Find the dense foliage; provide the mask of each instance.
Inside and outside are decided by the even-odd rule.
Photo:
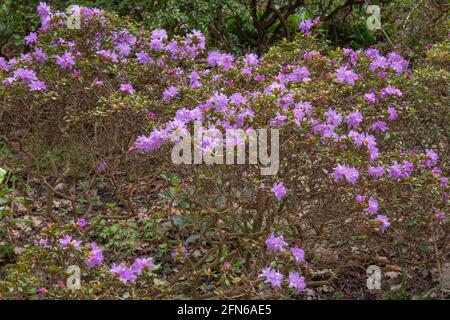
[[[38,7],[40,28],[26,36],[27,52],[11,59],[0,58],[0,113],[2,146],[0,208],[7,240],[17,229],[34,236],[26,240],[17,260],[1,268],[0,295],[12,298],[61,297],[84,298],[197,298],[304,297],[306,288],[331,286],[352,262],[398,267],[411,273],[445,257],[449,245],[448,178],[448,37],[425,52],[429,61],[412,69],[406,59],[396,51],[382,51],[386,47],[361,49],[334,48],[320,38],[326,28],[319,19],[301,20],[291,41],[283,40],[263,55],[249,54],[239,56],[207,48],[207,38],[198,30],[186,31],[185,36],[170,35],[163,29],[148,30],[103,10],[77,6],[82,18],[79,30],[66,27],[67,16],[42,3]],[[199,147],[205,157],[219,155],[217,132],[238,128],[250,135],[254,129],[280,129],[280,167],[276,175],[261,175],[261,164],[173,164],[170,151],[193,129],[194,121],[202,121],[201,133],[207,137]],[[66,287],[67,268],[73,264],[81,268],[82,288],[73,292]],[[249,139],[236,134],[225,142],[237,147]],[[3,256],[11,256],[14,249],[2,243]]]

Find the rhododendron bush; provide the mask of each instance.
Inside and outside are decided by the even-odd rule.
[[[373,48],[357,50],[333,48],[315,38],[320,29],[320,19],[302,21],[294,42],[282,42],[261,57],[251,53],[241,57],[205,47],[205,37],[196,29],[184,36],[169,36],[165,30],[144,30],[101,10],[81,7],[81,28],[67,29],[65,15],[42,3],[38,7],[42,27],[24,39],[31,50],[13,59],[0,58],[1,136],[11,153],[6,161],[24,202],[14,209],[41,218],[17,263],[6,266],[5,280],[1,282],[2,295],[14,297],[47,296],[51,297],[244,298],[256,297],[303,298],[308,288],[321,288],[341,281],[347,267],[356,263],[365,269],[370,265],[411,270],[425,266],[447,252],[449,240],[448,185],[448,141],[430,138],[427,143],[414,145],[408,137],[416,110],[421,108],[416,93],[424,87],[409,64],[398,52],[383,52]],[[201,122],[200,133],[241,128],[246,134],[258,129],[279,129],[279,169],[274,175],[261,175],[261,164],[174,164],[171,159],[172,148],[180,143],[179,134],[194,133],[194,122]],[[66,288],[67,268],[73,264],[81,268],[81,289],[71,291]],[[219,140],[215,136],[204,139],[199,147],[202,154],[214,152]],[[249,140],[237,135],[224,141],[227,145],[240,146]]]

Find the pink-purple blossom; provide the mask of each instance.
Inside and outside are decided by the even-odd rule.
[[[368,170],[368,174],[372,177],[377,178],[381,178],[385,171],[383,167],[380,165],[376,166],[369,166]]]
[[[304,291],[306,287],[305,281],[304,277],[295,272],[290,272],[289,275],[289,288],[292,288],[299,293]]]
[[[141,51],[136,54],[137,61],[141,64],[145,66],[149,64],[154,63],[154,61],[145,51]]]
[[[295,259],[296,262],[299,263],[304,261],[304,257],[305,253],[304,250],[296,246],[291,248],[290,249],[290,250]]]
[[[37,42],[37,33],[33,32],[32,32],[24,38],[25,44],[29,45],[32,44],[36,44]]]
[[[388,217],[385,215],[377,215],[376,220],[379,225],[379,227],[381,232],[384,233],[386,229],[390,226],[390,223]]]
[[[378,212],[379,206],[379,202],[371,197],[370,197],[368,201],[368,206],[366,210],[369,214],[370,215],[372,215]]]
[[[174,97],[178,94],[178,88],[174,86],[171,86],[164,90],[163,95],[163,99],[164,101],[168,101]]]
[[[84,228],[88,226],[89,224],[87,220],[83,218],[81,218],[77,220],[75,225],[79,228]]]
[[[265,283],[271,284],[274,287],[281,287],[284,277],[281,273],[276,270],[269,267],[263,269],[259,277],[263,277],[267,279],[265,279]]]
[[[340,83],[346,83],[353,86],[355,83],[355,81],[359,79],[359,77],[353,70],[349,70],[347,66],[344,66],[336,70],[335,77],[336,81]]]
[[[102,251],[95,242],[93,242],[89,245],[91,246],[91,250],[88,255],[88,257],[85,262],[87,265],[89,269],[102,264],[104,259],[103,253]]]
[[[376,132],[384,132],[388,130],[388,128],[385,122],[380,120],[373,122],[371,129]]]
[[[120,91],[122,91],[123,92],[131,95],[135,93],[135,90],[131,84],[127,83],[122,83],[120,86]]]
[[[110,272],[116,274],[120,279],[123,283],[132,282],[130,283],[135,283],[137,279],[137,277],[135,273],[123,263],[117,264],[114,263],[110,268]]]
[[[340,181],[345,179],[348,183],[355,184],[356,183],[359,177],[359,171],[355,168],[348,166],[350,165],[344,164],[338,164],[334,169],[332,175],[336,182]]]
[[[153,258],[149,257],[151,258],[137,258],[131,266],[131,270],[138,275],[141,275],[144,270],[145,269],[149,270],[153,270],[155,267],[155,265],[153,261]]]
[[[278,237],[275,236],[274,232],[272,232],[268,237],[265,242],[266,246],[268,251],[273,251],[275,252],[283,250],[284,248],[288,246],[288,245],[284,240],[284,236],[282,235]]]
[[[349,127],[353,128],[357,128],[363,120],[362,113],[358,111],[354,111],[356,112],[351,112],[346,118],[347,123]]]
[[[72,53],[67,51],[62,55],[56,55],[56,64],[58,65],[62,68],[68,70],[68,69],[72,69],[75,65],[76,64],[75,59]]]
[[[81,250],[81,242],[82,241],[73,239],[72,236],[68,235],[67,235],[64,237],[59,239],[60,246],[63,248],[71,248],[75,249],[79,251]]]
[[[278,201],[280,201],[286,196],[287,192],[286,188],[284,186],[283,182],[277,182],[279,183],[274,183],[271,189],[271,192],[274,193]]]
[[[397,111],[394,107],[390,106],[387,109],[388,116],[388,120],[391,121],[396,120],[398,116],[398,112]]]

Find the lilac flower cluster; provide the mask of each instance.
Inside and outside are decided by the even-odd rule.
[[[280,183],[274,183],[273,188],[272,186],[271,190],[274,194],[276,197],[278,201],[280,201],[286,196],[287,192],[285,187],[284,186],[283,182],[278,182]]]
[[[310,31],[314,26],[319,24],[320,22],[320,18],[315,18],[317,19],[308,19],[302,20],[299,24],[299,30],[304,34],[308,36],[312,34],[311,33]]]
[[[283,274],[276,270],[270,267],[267,267],[262,270],[260,277],[265,278],[265,282],[276,288],[280,288],[283,282],[284,278]],[[289,244],[285,242],[283,234],[277,238],[273,232],[267,237],[265,242],[268,252],[279,252],[284,250]],[[288,280],[289,280],[289,288],[293,288],[296,292],[303,292],[306,287],[304,277],[299,275],[297,272],[290,272]],[[295,261],[300,264],[305,261],[305,254],[304,250],[296,246],[290,248],[290,252],[294,258]]]
[[[91,248],[91,251],[89,252],[87,260],[85,261],[89,269],[94,268],[92,267],[98,266],[102,264],[104,259],[103,252],[94,241],[90,244]]]
[[[275,252],[280,251],[285,248],[285,247],[289,245],[284,241],[284,236],[276,237],[274,233],[272,232],[265,242],[267,247],[268,251],[273,251]]]
[[[60,246],[65,249],[74,249],[80,251],[81,251],[81,241],[79,240],[72,239],[72,236],[68,235],[67,235],[64,237],[59,239]]]
[[[129,267],[123,262],[118,264],[114,263],[110,268],[110,272],[118,276],[123,283],[129,282],[134,283],[136,282],[138,276],[143,274],[142,273],[146,270],[152,271],[156,267],[154,263],[152,258],[137,258]]]
[[[335,180],[336,181],[345,180],[351,184],[355,184],[357,181],[359,177],[359,171],[355,168],[348,166],[350,165],[344,164],[338,164],[334,169],[332,175]]]
[[[284,278],[284,276],[280,272],[269,267],[262,269],[260,276],[265,278],[265,282],[276,288],[281,288]],[[304,277],[295,272],[290,272],[288,278],[289,284],[289,288],[293,288],[296,292],[301,293],[306,289],[306,286]]]

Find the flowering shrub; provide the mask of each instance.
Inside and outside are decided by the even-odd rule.
[[[302,22],[295,42],[283,42],[262,57],[252,54],[241,57],[205,49],[205,37],[195,29],[184,37],[169,38],[165,30],[137,30],[134,26],[100,10],[81,7],[81,29],[75,30],[65,28],[65,15],[41,3],[38,8],[42,24],[39,30],[25,39],[34,49],[19,57],[0,61],[2,133],[16,153],[18,166],[38,179],[46,188],[47,218],[59,226],[67,217],[53,211],[54,198],[64,198],[72,205],[66,214],[76,221],[78,238],[53,225],[46,229],[54,241],[49,245],[46,238],[36,239],[39,249],[30,248],[22,259],[38,262],[40,266],[57,265],[50,280],[55,281],[69,264],[83,265],[85,276],[92,280],[82,293],[102,292],[106,296],[115,295],[163,297],[168,294],[195,297],[250,297],[270,291],[275,297],[300,294],[308,287],[331,284],[347,262],[356,256],[368,265],[372,262],[398,264],[408,261],[415,266],[425,262],[432,245],[444,249],[448,242],[448,191],[446,155],[438,152],[443,146],[427,144],[416,149],[399,139],[416,102],[411,94],[419,85],[406,60],[396,52],[382,53],[375,49],[359,50],[330,48],[314,39],[314,28],[320,20]],[[277,128],[280,132],[280,167],[276,176],[262,176],[258,164],[233,165],[175,164],[170,161],[170,149],[179,142],[179,134],[192,132],[194,121],[202,121],[201,133],[215,130]],[[142,217],[139,206],[146,208],[161,227],[151,239],[153,256],[157,256],[165,274],[157,275],[156,262],[151,256],[124,261],[109,261],[95,232],[103,222],[122,218],[139,222]],[[103,183],[105,192],[117,198],[119,209],[106,212],[91,199],[95,183]],[[7,287],[18,286],[16,275],[37,267],[23,260],[9,278]],[[203,154],[214,152],[219,138],[211,137],[198,146]],[[35,273],[29,285],[39,288],[55,286]],[[172,255],[156,243],[163,239],[172,244]],[[247,141],[235,137],[225,142],[237,147]],[[154,276],[168,279],[168,283],[158,280],[145,287]],[[106,287],[114,280],[114,289]],[[92,288],[94,280],[102,283]]]

